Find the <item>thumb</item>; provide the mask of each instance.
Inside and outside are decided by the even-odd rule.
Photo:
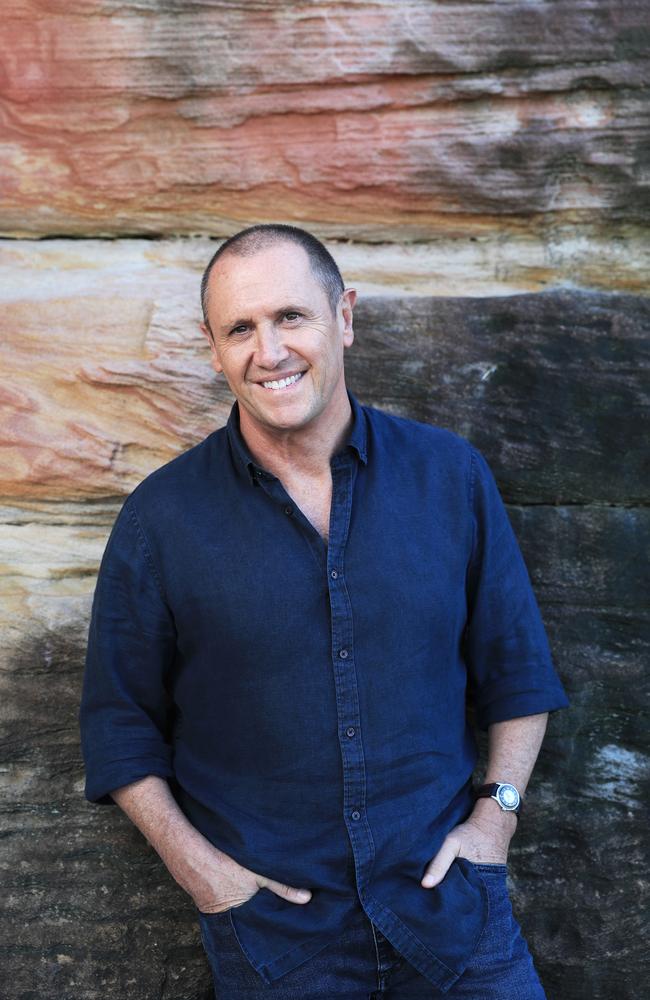
[[[458,854],[458,845],[452,840],[446,839],[436,855],[429,863],[425,869],[425,873],[421,881],[421,886],[429,888],[435,886],[443,879],[450,867],[454,859]]]
[[[311,898],[311,891],[307,889],[292,887],[272,879],[265,878],[259,881],[260,886],[268,888],[276,894],[283,898],[295,903],[307,903]]]

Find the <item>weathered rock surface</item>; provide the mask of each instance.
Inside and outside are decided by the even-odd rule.
[[[497,226],[509,234],[544,229],[556,222],[638,222],[647,217],[647,4],[642,0],[515,3],[341,2],[155,2],[96,0],[75,3],[10,0],[3,7],[2,57],[3,187],[0,232],[7,234],[228,234],[247,220],[300,219],[322,235],[407,239],[459,233],[478,235]]]

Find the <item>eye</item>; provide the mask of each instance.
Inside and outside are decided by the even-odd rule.
[[[291,322],[301,317],[302,314],[297,311],[294,310],[284,313],[285,319]]]
[[[247,331],[248,327],[245,325],[241,325],[234,327],[230,332],[230,334],[237,334],[242,333]]]

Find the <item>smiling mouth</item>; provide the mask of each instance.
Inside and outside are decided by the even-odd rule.
[[[260,385],[264,388],[273,391],[282,391],[297,383],[303,376],[304,372],[300,372],[288,377],[277,380],[271,380],[258,383]]]

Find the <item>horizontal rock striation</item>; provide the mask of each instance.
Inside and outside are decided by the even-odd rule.
[[[151,3],[96,0],[76,4],[10,0],[3,10],[2,55],[3,191],[0,232],[8,235],[229,234],[249,220],[301,220],[326,237],[413,240],[460,233],[477,236],[496,227],[513,235],[558,222],[620,225],[647,220],[648,51],[646,3],[587,0],[571,3],[389,3]]]

